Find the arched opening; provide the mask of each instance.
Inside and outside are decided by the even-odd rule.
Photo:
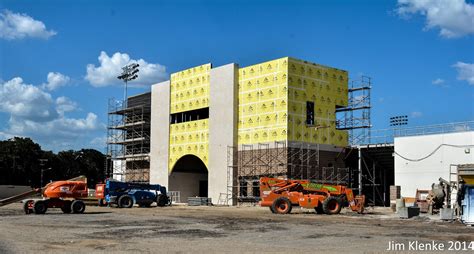
[[[180,202],[187,202],[187,197],[208,197],[208,171],[205,165],[200,158],[194,155],[185,155],[178,160],[174,166],[171,173],[169,177],[169,191],[180,191]]]

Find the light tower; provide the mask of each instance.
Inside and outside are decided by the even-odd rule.
[[[399,135],[401,135],[402,127],[403,126],[408,125],[408,116],[406,115],[402,115],[398,116],[390,117],[390,126],[393,127],[393,136],[395,137],[397,134],[397,128],[399,132],[398,136]]]
[[[135,63],[132,63],[122,67],[122,71],[121,75],[117,77],[119,79],[124,81],[125,83],[123,106],[124,107],[128,106],[127,105],[127,88],[128,82],[137,78],[138,78],[138,76],[139,68],[138,70],[139,64]]]

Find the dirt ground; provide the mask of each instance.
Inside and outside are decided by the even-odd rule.
[[[433,217],[418,217],[406,220],[398,219],[389,209],[379,208],[371,210],[369,214],[359,215],[345,210],[339,215],[318,215],[309,210],[293,209],[293,214],[281,215],[272,214],[267,208],[255,207],[196,207],[180,206],[124,209],[88,206],[85,214],[63,214],[57,209],[50,209],[46,215],[24,215],[19,203],[0,207],[0,253],[143,253],[304,253],[376,253],[385,252],[391,241],[405,245],[405,251],[397,253],[409,253],[409,242],[417,240],[422,243],[447,243],[451,241],[467,244],[474,240],[474,228],[465,226],[457,222],[442,222]],[[460,253],[474,253],[468,248]]]

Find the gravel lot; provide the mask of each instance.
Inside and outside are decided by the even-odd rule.
[[[317,215],[310,210],[294,209],[291,215],[274,215],[267,208],[253,207],[196,207],[180,206],[124,209],[88,206],[85,214],[62,214],[60,210],[50,209],[46,215],[24,215],[20,204],[12,204],[0,208],[0,253],[131,253],[258,253],[301,253],[306,252],[343,253],[378,253],[386,250],[390,241],[406,244],[410,241],[445,243],[452,241],[469,242],[474,240],[474,228],[465,226],[457,222],[442,222],[433,218],[421,217],[405,220],[398,219],[392,212],[384,208],[377,208],[364,215],[360,215],[344,210],[341,215]],[[467,250],[460,253],[474,253]]]

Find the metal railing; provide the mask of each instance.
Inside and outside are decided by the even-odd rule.
[[[463,132],[470,131],[474,131],[474,121],[468,121],[464,122],[457,122],[442,124],[431,125],[411,127],[400,128],[396,128],[373,130],[370,131],[370,140],[366,139],[360,140],[359,144],[355,145],[378,144],[389,144],[394,142],[394,138],[397,137],[418,136],[425,135],[441,134]]]

